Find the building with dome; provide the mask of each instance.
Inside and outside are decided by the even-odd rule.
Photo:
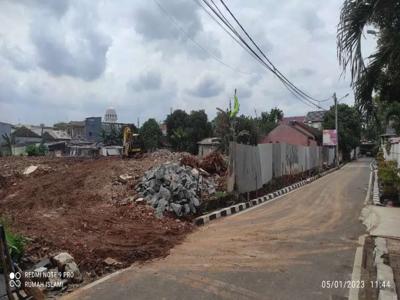
[[[104,122],[109,123],[116,123],[118,120],[117,114],[115,109],[111,107],[106,110],[106,111],[104,119]]]

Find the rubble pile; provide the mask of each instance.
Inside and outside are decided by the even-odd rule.
[[[167,149],[160,149],[156,151],[148,154],[148,156],[156,161],[161,161],[159,160],[167,161],[165,160],[172,161],[179,161],[183,154],[184,156],[185,154],[186,153],[172,152]]]
[[[215,174],[222,175],[226,172],[227,168],[227,163],[224,158],[220,153],[215,151],[206,156],[200,160],[196,156],[190,155],[183,155],[180,161],[182,165],[189,166],[193,168],[200,168],[211,174]]]
[[[43,259],[34,265],[31,269],[27,270],[29,276],[24,279],[29,282],[29,286],[34,287],[34,291],[30,287],[30,291],[36,295],[35,299],[44,299],[44,292],[49,296],[49,293],[56,292],[55,296],[59,291],[63,292],[67,290],[70,284],[80,284],[83,280],[83,276],[78,267],[73,257],[68,252],[62,252],[55,256]]]
[[[221,175],[225,173],[227,169],[227,164],[224,159],[222,155],[218,152],[212,152],[212,153],[208,155],[203,158],[200,164],[200,167],[206,171],[212,174],[217,174]]]
[[[166,163],[146,172],[138,186],[137,190],[144,198],[148,204],[155,208],[157,217],[162,217],[165,212],[173,212],[177,217],[185,216],[196,213],[201,203],[201,196],[206,197],[215,193],[215,185],[213,181],[202,176],[198,169],[187,166],[182,166],[177,163]]]
[[[189,166],[193,168],[198,168],[200,164],[200,162],[198,158],[197,157],[190,154],[186,154],[188,155],[183,155],[180,161],[182,165]]]

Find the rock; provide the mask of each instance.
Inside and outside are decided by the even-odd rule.
[[[180,217],[181,215],[182,217],[182,205],[174,203],[171,203],[171,207],[175,214]]]
[[[158,218],[162,218],[163,214],[166,209],[168,203],[166,199],[161,198],[159,201],[158,205],[156,209],[156,215]]]
[[[66,287],[68,284],[68,280],[64,279],[61,278],[57,269],[51,269],[50,271],[49,269],[49,274],[52,274],[48,277],[49,285],[47,288],[49,290],[59,290]]]
[[[134,201],[139,204],[146,202],[145,201],[145,199],[143,198],[139,198]]]
[[[72,256],[66,252],[63,252],[53,257],[52,259],[54,263],[58,268],[59,270],[63,270],[63,269],[67,263],[74,262],[74,260]]]
[[[118,179],[119,179],[119,181],[125,184],[130,180],[134,179],[132,178],[134,177],[127,174],[122,174],[124,175],[120,175]]]
[[[30,165],[32,166],[27,167],[23,172],[24,175],[29,175],[34,172],[38,169],[38,166]]]
[[[73,261],[74,262],[70,262],[65,265],[64,272],[67,273],[73,274],[73,277],[68,279],[70,280],[74,283],[79,283],[83,281],[83,277],[76,263]]]
[[[129,197],[123,199],[119,201],[118,200],[118,205],[124,206],[122,205],[128,205],[132,203],[133,203],[134,199],[134,197],[133,196],[129,196]]]
[[[48,271],[48,268],[47,268],[43,266],[35,269],[34,268],[34,272],[39,273],[44,273]]]
[[[104,261],[104,263],[110,266],[112,266],[121,265],[122,263],[117,260],[110,257],[107,257]]]
[[[200,193],[212,194],[215,190],[213,179],[208,180],[204,180],[201,174],[205,171],[187,166],[182,166],[176,163],[166,163],[146,172],[141,181],[136,187],[139,194],[144,198],[147,203],[156,209],[155,213],[159,218],[167,211],[174,212],[176,216],[181,216],[195,213],[200,206],[201,202],[199,197]]]
[[[186,214],[189,214],[190,212],[190,206],[188,204],[184,204],[184,211],[185,209],[184,213]]]
[[[53,265],[52,264],[50,260],[51,259],[46,258],[44,259],[43,259],[39,262],[35,264],[33,268],[34,270],[42,267],[49,268]]]
[[[198,178],[200,174],[199,170],[195,169],[193,169],[192,168],[191,173],[195,178]]]
[[[193,197],[191,200],[192,204],[196,207],[199,207],[200,206],[200,202],[198,198],[197,197]]]
[[[166,200],[167,201],[169,201],[171,197],[171,192],[166,188],[162,186],[160,188],[159,194],[160,198],[162,198]]]

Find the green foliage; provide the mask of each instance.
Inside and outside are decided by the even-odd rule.
[[[392,195],[397,197],[400,187],[400,178],[398,174],[399,173],[399,169],[397,167],[397,162],[395,161],[380,161],[378,167],[378,176],[380,183],[383,187],[383,193],[386,195]]]
[[[178,151],[187,151],[194,154],[197,153],[198,149],[197,143],[201,140],[212,135],[212,129],[204,110],[194,111],[189,114],[182,110],[176,110],[166,118],[166,122],[168,139],[174,149]]]
[[[112,125],[111,125],[108,130],[102,129],[101,136],[102,141],[104,145],[109,146],[114,145],[112,146],[118,145],[122,145],[123,141],[123,131],[117,128],[116,126]]]
[[[213,130],[215,136],[220,138],[221,142],[220,149],[223,153],[228,153],[229,149],[229,142],[233,140],[233,134],[230,121],[230,114],[228,111],[224,111],[220,109],[218,109],[218,111],[217,115],[212,122]]]
[[[265,112],[261,113],[261,118],[257,119],[257,124],[260,136],[264,136],[268,134],[278,125],[279,121],[283,119],[283,111],[277,108],[272,108],[269,113]]]
[[[257,121],[258,120],[247,116],[242,115],[238,117],[235,120],[234,126],[237,137],[237,142],[243,144],[253,145],[257,145],[259,133],[258,135]]]
[[[58,122],[60,123],[56,123],[52,126],[57,130],[67,130],[68,126],[68,123],[62,122]]]
[[[351,107],[346,104],[338,104],[338,113],[339,147],[343,154],[343,158],[346,160],[350,160],[350,154],[351,150],[359,146],[361,137],[361,117],[358,111],[353,107]],[[335,129],[335,109],[333,105],[325,116],[323,124],[323,129]]]
[[[338,51],[340,62],[345,70],[350,69],[351,71],[357,106],[366,114],[368,118],[374,117],[375,111],[375,107],[373,101],[373,95],[378,93],[383,103],[387,103],[400,102],[400,17],[400,0],[389,0],[385,1],[377,0],[364,1],[358,0],[345,0],[342,8],[339,26],[338,27]],[[362,52],[362,42],[364,40],[364,33],[366,28],[371,25],[376,29],[377,45],[376,50],[365,62]]]
[[[21,235],[17,234],[14,233],[9,230],[8,222],[7,222],[2,218],[0,218],[0,223],[4,226],[7,245],[8,245],[10,255],[14,261],[17,261],[22,257],[26,243],[26,239]]]
[[[155,119],[149,119],[144,123],[140,129],[139,133],[144,146],[145,150],[149,151],[153,151],[159,147],[160,145],[160,141],[162,136],[162,132],[159,126],[159,125]]]
[[[28,156],[45,156],[48,151],[47,147],[43,144],[41,144],[38,146],[37,146],[33,144],[26,147],[26,152]]]
[[[264,136],[276,127],[281,119],[283,118],[283,113],[279,108],[274,108],[267,112],[263,112],[259,118],[254,118],[242,115],[231,119],[229,113],[219,109],[216,117],[213,121],[213,130],[215,135],[221,139],[221,149],[224,153],[228,153],[229,142],[234,140],[233,139],[234,134],[238,143],[254,145],[258,143],[259,138]]]

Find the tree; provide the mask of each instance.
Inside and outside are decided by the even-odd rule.
[[[261,118],[258,118],[257,123],[258,123],[259,135],[260,136],[266,135],[274,129],[283,118],[283,111],[277,108],[272,108],[269,113],[265,112],[261,113]]]
[[[166,120],[167,132],[168,139],[173,149],[180,151],[186,150],[188,142],[188,135],[186,131],[189,125],[189,115],[185,111],[181,110],[175,110],[172,114],[168,115]]]
[[[212,129],[211,125],[208,121],[208,118],[204,110],[194,111],[189,114],[182,110],[176,110],[166,118],[166,122],[168,139],[174,149],[180,151],[187,151],[194,154],[197,153],[198,149],[197,143],[204,138],[209,137],[212,133]]]
[[[257,120],[247,116],[242,115],[236,118],[235,126],[235,130],[237,137],[237,142],[243,144],[253,145],[257,145],[259,136],[259,134],[257,126]]]
[[[352,85],[355,91],[355,97],[357,106],[369,118],[376,117],[376,107],[373,101],[373,96],[374,92],[378,93],[382,102],[387,103],[400,102],[400,17],[400,0],[371,0],[367,1],[363,0],[345,0],[341,12],[340,22],[338,28],[338,54],[339,60],[344,70],[351,69]],[[376,29],[377,47],[375,53],[368,57],[368,65],[364,60],[362,53],[362,41],[365,28],[372,25]]]
[[[361,133],[361,117],[359,112],[353,107],[351,107],[346,104],[338,104],[338,120],[339,142],[339,148],[343,154],[343,158],[347,160],[350,159],[350,154],[353,149],[360,145]],[[335,129],[335,108],[336,107],[332,106],[325,116],[323,124],[323,129]]]
[[[208,117],[204,110],[200,110],[198,111],[191,111],[189,118],[189,125],[187,130],[189,137],[190,143],[188,151],[192,153],[198,153],[198,142],[208,137],[212,137],[212,128],[211,124],[208,120]]]
[[[215,136],[220,138],[221,142],[220,146],[220,150],[224,153],[228,153],[229,151],[229,142],[233,140],[233,133],[232,133],[230,120],[229,111],[223,111],[222,109],[218,109],[218,111],[217,115],[212,122],[213,131]]]
[[[106,129],[102,129],[101,133],[101,137],[103,144],[107,146],[114,145],[122,145],[123,141],[123,131],[115,126],[114,124],[111,124],[110,128]]]
[[[149,151],[153,151],[159,147],[160,145],[160,140],[162,136],[162,132],[159,126],[159,125],[155,119],[151,118],[146,121],[142,126],[139,131],[141,139],[143,143],[145,150]]]
[[[5,155],[12,155],[13,153],[13,146],[15,143],[15,136],[13,135],[3,134],[2,136],[4,141],[5,147],[6,145],[7,151],[8,153]]]
[[[53,126],[55,129],[60,130],[65,130],[63,131],[67,130],[68,126],[68,123],[62,122],[57,122],[59,123],[55,123]]]

